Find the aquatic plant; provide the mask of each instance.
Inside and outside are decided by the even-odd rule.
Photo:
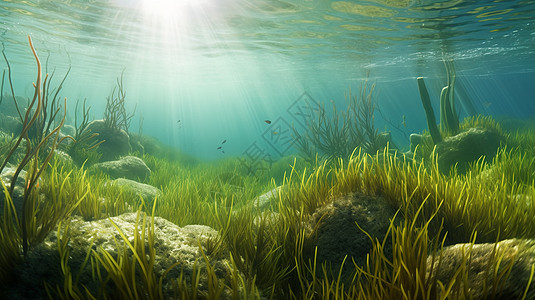
[[[442,137],[440,132],[437,126],[433,108],[432,107],[428,91],[425,85],[424,78],[422,77],[418,77],[417,80],[421,100],[425,111],[428,128],[434,144],[437,144],[442,141]]]
[[[305,133],[299,133],[294,127],[294,134],[296,137],[296,147],[301,155],[309,162],[313,162],[318,154],[320,160],[328,158],[348,158],[356,147],[363,147],[367,153],[373,153],[378,150],[381,146],[378,141],[378,132],[375,127],[374,117],[374,113],[376,106],[372,96],[375,88],[375,84],[370,85],[367,81],[362,84],[358,95],[353,95],[350,90],[346,97],[348,105],[345,111],[339,111],[333,103],[332,111],[329,115],[324,105],[309,108],[311,112],[316,111],[315,116],[310,117],[307,121]]]
[[[82,117],[80,121],[78,117],[78,111],[79,101],[77,101],[75,109],[75,134],[71,143],[65,146],[67,152],[76,163],[80,165],[90,166],[100,160],[101,154],[97,150],[98,146],[106,141],[101,141],[97,141],[98,133],[92,133],[88,128],[90,121],[89,115],[91,107],[86,105],[86,99],[84,99],[82,106]]]
[[[55,101],[52,101],[52,105],[48,105],[48,97],[44,92],[48,87],[47,82],[48,74],[43,82],[41,80],[41,64],[34,48],[30,37],[28,35],[28,40],[35,59],[37,64],[37,79],[34,85],[35,92],[33,98],[26,111],[23,121],[23,128],[15,143],[0,166],[0,173],[7,164],[10,157],[24,140],[26,144],[26,152],[18,166],[13,176],[9,190],[9,194],[12,196],[18,176],[25,167],[31,163],[29,171],[27,174],[25,188],[22,200],[22,217],[20,225],[22,233],[22,246],[24,255],[26,255],[28,250],[29,242],[28,230],[36,228],[33,223],[37,196],[34,190],[40,176],[52,158],[55,150],[62,140],[59,137],[59,132],[65,121],[66,109],[66,99],[63,106],[65,110],[63,117],[59,125],[49,132],[49,128],[60,108],[55,107]],[[42,131],[32,138],[28,135],[35,124],[41,124],[38,128]],[[47,113],[42,112],[50,110],[52,117],[46,121]],[[45,150],[43,161],[41,162],[40,150]],[[10,86],[13,87],[12,82],[10,79]]]
[[[3,91],[4,87],[5,77],[6,70],[4,69],[2,72],[2,78],[0,86],[0,107],[3,101]]]
[[[55,69],[49,76],[48,72],[42,82],[39,83],[41,107],[34,107],[35,102],[31,101],[26,110],[26,115],[31,109],[40,110],[35,112],[36,118],[27,132],[28,138],[37,144],[41,142],[45,136],[49,134],[51,130],[57,126],[57,124],[62,122],[62,118],[59,115],[62,109],[59,94],[60,93],[64,83],[70,72],[71,68],[70,66],[57,87],[51,89],[51,85],[55,73]],[[8,68],[8,81],[10,88],[13,101],[21,122],[24,123],[25,119],[20,109],[16,99],[11,74],[11,67],[4,50],[2,52]],[[3,93],[4,78],[2,78],[2,87],[0,93]]]
[[[10,89],[11,95],[14,101],[14,104],[20,120],[23,120],[23,118],[17,103],[14,90],[12,83],[11,71],[11,67],[9,61],[5,52],[5,48],[4,44],[1,45],[3,46],[2,53],[3,57],[5,62],[6,62],[8,73],[8,82],[10,82]],[[1,89],[2,87],[2,92],[0,96],[2,100],[4,95],[3,92],[4,80],[5,74],[5,70],[3,70],[2,80]]]
[[[77,273],[73,273],[69,264],[70,252],[69,243],[71,234],[69,224],[69,220],[64,223],[60,221],[58,224],[57,235],[57,247],[60,260],[61,270],[61,274],[63,278],[63,287],[58,286],[54,289],[49,283],[45,282],[44,284],[47,295],[51,299],[59,297],[61,299],[95,299],[91,294],[88,288],[84,285],[80,286],[79,280],[82,273],[89,261],[91,252],[89,251],[86,256]],[[90,250],[91,248],[93,240],[91,242]]]
[[[129,130],[131,120],[135,114],[135,110],[130,114],[127,113],[125,105],[126,93],[123,83],[124,70],[121,74],[120,78],[117,78],[116,83],[117,85],[113,89],[111,93],[107,98],[107,102],[104,113],[104,121],[105,127],[110,129],[123,130],[128,133],[128,128]]]
[[[446,86],[442,90],[440,96],[440,121],[442,130],[454,135],[459,132],[459,118],[455,106],[454,90],[456,78],[456,74],[455,69],[453,64],[453,60],[447,60],[445,59],[443,60],[446,71],[447,77],[447,82]]]
[[[458,133],[459,129],[459,117],[455,107],[454,89],[456,78],[456,73],[452,60],[443,60],[447,75],[447,85],[442,90],[440,96],[440,120],[441,130],[448,135],[454,135]],[[437,126],[429,95],[423,77],[418,77],[417,80],[421,100],[425,111],[428,128],[434,143],[437,144],[442,141],[442,135]]]

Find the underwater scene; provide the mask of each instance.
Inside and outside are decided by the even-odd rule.
[[[395,0],[87,0],[31,1],[4,0],[0,2],[0,188],[0,299],[535,299],[535,1]]]

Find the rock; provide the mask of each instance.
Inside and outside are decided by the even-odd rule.
[[[163,292],[164,298],[170,299],[173,294],[173,281],[180,277],[181,270],[188,284],[194,271],[200,269],[199,290],[206,290],[209,286],[205,268],[206,263],[198,246],[201,246],[207,254],[207,240],[217,237],[218,233],[210,227],[202,225],[191,225],[180,227],[160,217],[154,217],[154,246],[155,262],[153,271],[159,279],[172,264],[179,263],[164,277]],[[139,233],[144,213],[140,213],[139,226],[136,230],[136,222],[137,213],[129,213],[118,216],[94,221],[84,221],[78,217],[72,218],[69,225],[70,239],[68,243],[69,253],[69,265],[75,277],[88,252],[92,249],[102,256],[103,250],[107,251],[113,258],[117,259],[118,249],[125,247],[124,241],[111,221],[115,223],[125,235],[128,241],[133,243],[135,230]],[[56,228],[48,234],[43,243],[32,248],[20,267],[20,275],[11,286],[12,290],[3,292],[12,299],[40,299],[48,299],[41,283],[46,282],[55,289],[56,285],[63,287],[63,278],[60,267],[60,260],[58,254],[58,237]],[[98,292],[101,287],[97,278],[92,276],[92,264],[88,263],[79,276],[79,282],[87,287],[92,294],[98,297]],[[218,277],[222,278],[230,272],[226,266],[230,264],[224,259],[218,259],[212,258],[210,263]],[[146,228],[150,228],[152,221],[148,215]],[[114,285],[108,283],[108,293]],[[133,255],[128,251],[131,260]],[[106,273],[101,267],[101,272]],[[148,241],[146,236],[145,245]]]
[[[129,137],[128,133],[121,129],[113,128],[109,128],[105,126],[105,120],[94,120],[88,125],[87,129],[92,133],[98,133],[97,141],[105,141],[99,145],[98,150],[102,155],[101,157],[101,161],[107,161],[116,159],[129,153],[130,149]]]
[[[476,161],[482,156],[484,155],[486,160],[491,160],[494,156],[500,144],[501,138],[498,133],[486,129],[476,128],[471,128],[454,136],[445,139],[436,145],[436,153],[438,156],[438,166],[440,171],[447,174],[453,166],[457,165],[457,169],[459,173],[465,173],[468,163]]]
[[[410,152],[414,153],[416,149],[417,146],[421,146],[428,143],[432,145],[432,139],[430,135],[424,135],[415,133],[411,133],[409,138],[410,142]]]
[[[337,199],[325,206],[318,208],[312,216],[309,228],[317,228],[316,233],[317,259],[318,265],[324,262],[330,262],[333,272],[337,273],[346,254],[347,258],[344,268],[344,272],[347,276],[354,268],[352,258],[361,267],[365,266],[367,254],[372,250],[372,244],[369,238],[356,226],[355,222],[372,237],[381,239],[385,236],[390,225],[390,219],[396,214],[396,209],[389,204],[386,199],[378,196],[371,196],[358,193],[353,193]],[[385,253],[391,253],[392,249],[385,249]]]
[[[21,134],[20,133],[22,129],[22,123],[18,117],[14,117],[9,115],[5,115],[0,113],[0,129],[5,132],[11,134],[13,134],[17,136]]]
[[[71,156],[67,153],[61,150],[56,149],[55,151],[54,149],[54,158],[59,162],[66,165],[74,166],[75,164],[75,163]]]
[[[6,85],[4,85],[4,90],[3,99],[1,105],[1,110],[4,115],[9,116],[15,117],[19,120],[19,112],[23,115],[26,111],[28,106],[29,100],[28,98],[21,96],[15,96],[15,102],[12,93],[6,91]],[[15,103],[16,100],[18,107],[18,111]]]
[[[19,174],[16,183],[13,193],[12,198],[13,203],[17,212],[19,219],[22,215],[22,205],[25,186],[26,171],[22,170]],[[8,163],[0,175],[0,178],[7,189],[9,190],[14,173],[15,174],[17,167],[12,165]],[[4,213],[5,196],[3,187],[0,184],[0,216]]]
[[[377,135],[377,139],[376,141],[377,145],[377,149],[383,149],[387,147],[388,145],[389,149],[397,149],[397,146],[393,143],[391,132],[382,132]]]
[[[498,242],[497,245],[493,243],[479,244],[457,244],[443,249],[441,253],[442,260],[438,263],[438,253],[434,262],[431,254],[427,260],[427,279],[431,274],[431,266],[433,274],[446,287],[465,260],[466,264],[468,286],[464,286],[463,274],[457,274],[456,282],[450,295],[456,295],[464,299],[520,299],[528,284],[532,266],[535,262],[535,241],[531,240],[510,239]],[[496,260],[502,256],[498,270],[503,272],[504,268],[512,264],[509,276],[498,279],[495,278]],[[535,280],[532,279],[525,299],[535,299]],[[493,288],[497,290],[496,295],[488,294],[493,292]],[[466,289],[467,295],[463,294]],[[436,290],[440,291],[438,285]],[[489,265],[489,261],[494,263]]]
[[[279,198],[279,192],[282,187],[283,186],[279,186],[257,197],[253,200],[253,204],[255,208],[262,211],[267,209],[270,207],[271,201],[278,200]]]
[[[114,161],[110,161],[94,164],[90,169],[98,170],[108,175],[114,179],[117,178],[124,178],[139,181],[139,180],[143,181],[149,177],[151,173],[151,171],[145,163],[144,161],[137,157],[131,156],[125,156],[118,160]]]
[[[131,180],[122,178],[119,178],[110,182],[114,184],[123,188],[126,193],[131,194],[136,197],[142,197],[146,204],[151,207],[153,202],[155,198],[161,194],[161,191],[157,188],[153,186],[147,184],[143,184],[136,181]]]
[[[61,133],[65,136],[69,136],[74,137],[76,134],[76,128],[73,126],[68,124],[64,124],[61,129]]]
[[[162,150],[161,142],[155,138],[147,135],[138,134],[130,133],[130,139],[132,150],[141,153],[155,155],[161,154]]]

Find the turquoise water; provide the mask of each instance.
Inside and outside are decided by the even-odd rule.
[[[415,77],[424,76],[437,112],[438,94],[446,82],[443,58],[454,59],[458,80],[462,82],[464,93],[458,95],[461,104],[469,98],[479,114],[520,118],[534,117],[535,110],[535,1],[337,1],[141,0],[75,1],[2,1],[0,7],[0,38],[12,68],[16,94],[27,97],[33,92],[31,82],[35,80],[35,64],[26,38],[30,35],[44,65],[48,62],[48,72],[56,71],[56,80],[72,67],[61,94],[67,98],[71,121],[76,100],[85,98],[92,107],[92,118],[101,119],[108,96],[124,69],[127,109],[136,112],[129,131],[151,135],[196,156],[209,159],[243,155],[252,144],[276,157],[292,152],[291,137],[286,135],[288,126],[300,126],[297,110],[302,100],[329,104],[332,100],[341,108],[344,104],[344,94],[350,89],[357,91],[366,78],[376,84],[375,99],[383,114],[376,116],[376,127],[392,131],[397,145],[408,147],[403,134],[426,130],[425,116],[418,93]],[[224,141],[224,153],[216,148]],[[461,109],[461,117],[469,113]],[[0,68],[7,69],[1,60]],[[401,126],[405,116],[406,127]]]

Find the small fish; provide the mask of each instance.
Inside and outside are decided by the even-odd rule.
[[[223,140],[221,144],[225,144],[227,140]]]
[[[277,135],[279,133],[277,131],[273,131],[272,134],[273,135]]]
[[[222,154],[225,154],[225,152],[226,151],[222,150]]]
[[[222,146],[220,146],[216,149],[218,150],[222,149]]]
[[[264,122],[268,124],[269,124],[273,123],[269,120],[265,120]]]
[[[182,120],[178,120],[177,123],[180,123],[181,121]]]

